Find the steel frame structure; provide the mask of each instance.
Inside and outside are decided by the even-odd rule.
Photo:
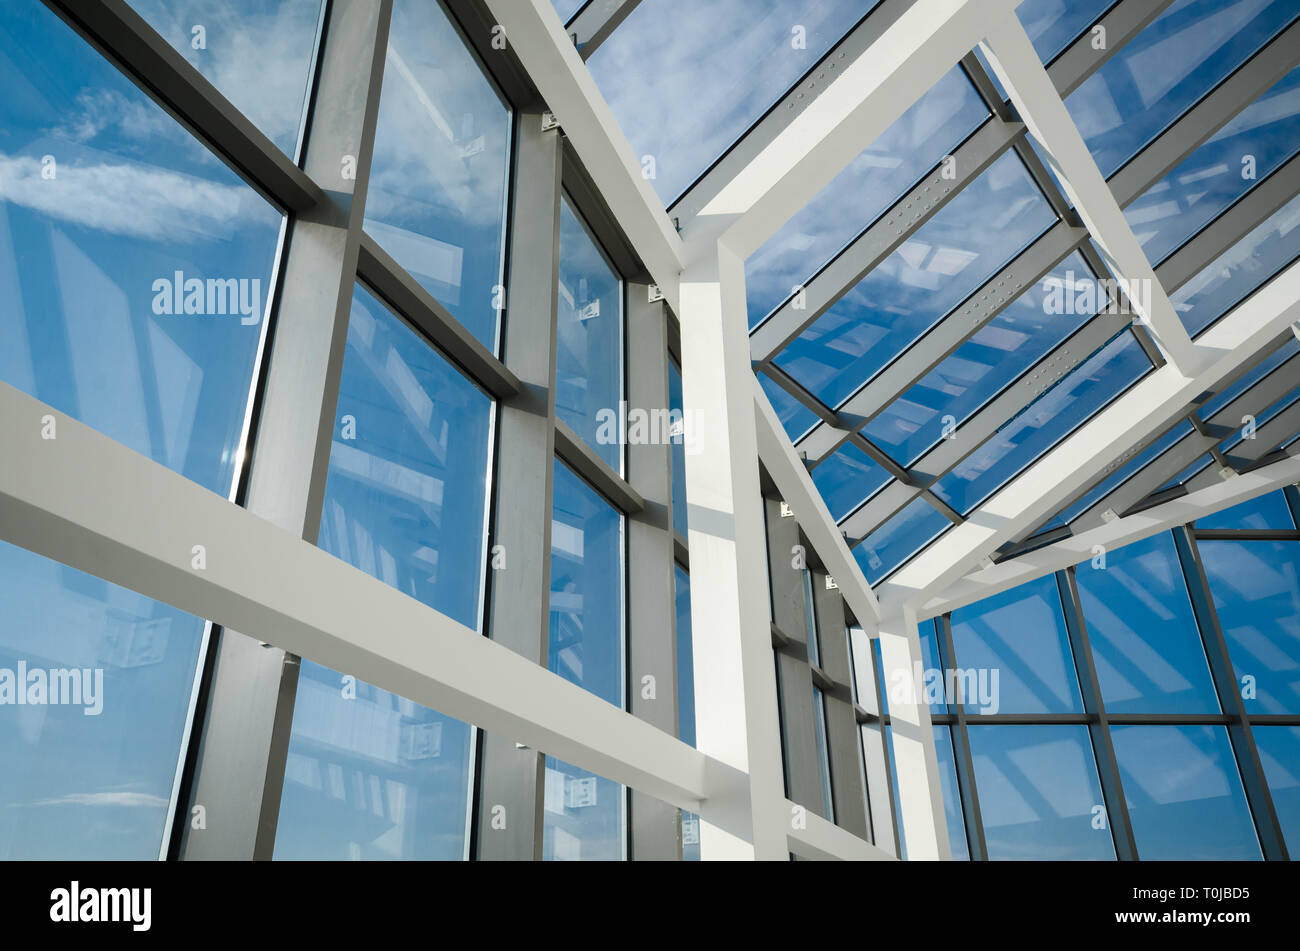
[[[1106,181],[1061,101],[1171,1],[1119,0],[1100,18],[1113,42],[1100,56],[1081,37],[1044,68],[1014,13],[1017,0],[885,0],[665,212],[583,62],[637,4],[590,0],[565,27],[547,0],[443,0],[515,114],[508,315],[500,358],[478,343],[361,225],[393,0],[327,0],[305,121],[311,135],[292,162],[122,0],[43,1],[288,217],[273,310],[274,330],[237,493],[223,499],[11,387],[0,383],[0,515],[0,538],[209,620],[213,628],[174,809],[201,802],[231,817],[218,838],[175,822],[164,855],[179,859],[271,857],[300,657],[311,658],[477,727],[476,799],[525,817],[501,835],[476,812],[467,841],[474,858],[537,858],[541,849],[543,755],[553,755],[630,787],[630,857],[680,858],[677,809],[699,812],[705,859],[895,858],[901,826],[912,858],[950,858],[930,711],[924,703],[893,702],[884,719],[870,642],[878,640],[885,675],[921,661],[917,623],[1036,577],[1067,570],[1100,543],[1112,548],[1175,528],[1189,580],[1198,569],[1192,520],[1300,480],[1295,407],[1280,415],[1251,447],[1155,499],[1164,478],[1215,446],[1234,415],[1272,403],[1292,359],[1051,537],[1033,538],[1042,523],[1247,370],[1300,319],[1300,264],[1293,263],[1195,340],[1186,334],[1167,296],[1297,193],[1300,169],[1292,158],[1157,267],[1145,257],[1121,211],[1300,60],[1294,23]],[[485,630],[467,628],[315,548],[352,291],[360,280],[497,401],[492,539],[519,554],[511,591],[489,585]],[[890,462],[891,485],[836,524],[808,472],[846,441],[886,463],[860,431],[871,419],[1073,250],[1157,289],[1138,335],[1159,366],[965,517],[942,505],[928,487],[1115,331],[1098,316],[989,403],[910,470]],[[828,407],[773,365],[775,355],[999,156],[1013,148],[1024,160],[1061,219],[841,407]],[[552,459],[560,457],[627,520],[629,663],[676,688],[672,606],[674,560],[691,571],[697,747],[675,739],[675,704],[612,706],[546,670]],[[689,536],[673,532],[669,447],[631,447],[620,474],[556,418],[554,361],[560,200],[566,190],[579,205],[625,284],[629,401],[666,407],[669,354],[680,361],[686,417],[702,421],[686,469]],[[962,63],[993,115],[955,148],[959,179],[930,174],[807,282],[808,310],[780,306],[751,332],[746,322],[744,261],[945,73]],[[850,548],[916,497],[930,501],[955,524],[873,590]],[[823,694],[835,809],[825,816],[812,762],[791,763],[791,750],[809,750],[811,689]],[[754,375],[766,373],[820,419],[792,444]],[[807,548],[815,605],[778,561],[793,545]],[[1097,748],[1108,749],[1107,722],[1092,672],[1084,689]],[[1266,816],[1272,813],[1254,752],[1246,790]],[[360,142],[356,180],[339,183],[337,155]],[[972,52],[981,45],[1011,102],[1001,102]],[[1123,803],[1111,752],[1102,779],[1108,802]],[[1248,738],[1251,721],[1239,704],[1222,719]],[[976,799],[966,808],[973,852],[981,852]],[[1220,688],[1227,659],[1220,634],[1210,653]],[[197,539],[211,554],[201,574],[186,564]],[[1031,134],[1047,154],[1061,191],[1027,146]],[[1274,815],[1265,855],[1286,856]],[[40,419],[58,419],[58,441],[40,440]],[[1130,829],[1115,837],[1122,857],[1135,857]],[[881,736],[893,730],[893,774]],[[891,784],[897,783],[902,815],[892,816]],[[1196,605],[1217,631],[1206,595]]]

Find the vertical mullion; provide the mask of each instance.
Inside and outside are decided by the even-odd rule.
[[[492,546],[493,570],[489,572],[487,636],[543,667],[548,663],[552,505],[555,435],[555,364],[561,180],[561,142],[557,129],[544,130],[541,108],[517,112],[507,275],[507,305],[502,337],[504,363],[522,381],[521,393],[498,406],[497,470],[494,488]],[[474,855],[480,859],[536,860],[542,857],[545,768],[544,754],[497,735],[480,733]]]
[[[1235,759],[1264,856],[1267,860],[1288,860],[1288,853],[1232,664],[1230,655],[1213,602],[1200,554],[1191,527],[1185,525],[1173,531],[1179,557],[1223,712],[1231,718],[1228,727]]]
[[[249,473],[246,507],[259,516],[315,544],[320,522],[360,243],[392,4],[384,0],[375,4],[330,3],[325,20],[315,85],[310,98],[302,156],[304,172],[323,187],[323,201],[291,220]],[[230,630],[221,630],[213,649],[203,724],[191,738],[192,764],[176,853],[182,859],[270,859],[273,853],[299,671],[299,658]],[[185,818],[195,805],[222,819],[209,829],[193,829]],[[345,178],[341,171],[344,155],[355,156],[355,179]]]
[[[672,443],[654,437],[658,430],[653,420],[668,417],[668,359],[667,314],[664,302],[651,302],[649,284],[626,282],[626,377],[628,411],[643,410],[651,421],[649,441],[627,443],[626,458],[628,481],[646,502],[643,512],[628,517],[628,622],[629,710],[674,737],[678,734],[678,695],[675,628],[675,587],[671,489]],[[629,827],[632,859],[682,859],[680,809],[633,789]],[[654,695],[646,697],[642,678],[653,677]]]
[[[1285,486],[1283,492],[1292,518],[1297,528],[1300,528],[1300,486],[1294,485]]]
[[[872,841],[896,857],[901,857],[899,834],[900,820],[893,815],[894,787],[884,733],[884,708],[881,687],[881,679],[877,674],[872,639],[862,630],[858,628],[859,637],[850,636],[859,701],[874,698],[874,708],[867,711],[876,715],[876,720],[861,725],[859,734],[862,745],[871,820]],[[882,835],[887,836],[886,841],[881,841]]]
[[[1122,861],[1136,860],[1138,855],[1106,712],[1078,590],[1075,570],[1072,566],[1056,575],[1059,593],[1063,604],[1068,634],[1085,711],[1091,718],[1089,728],[1109,825],[1117,858]]]
[[[954,759],[969,848],[972,861],[985,861],[988,857],[969,742],[963,697],[956,697],[949,701],[955,719],[950,729],[954,751]],[[950,614],[943,614],[937,621],[938,642],[943,678],[946,685],[948,670],[956,670],[955,654],[951,632]],[[923,696],[919,702],[926,702]]]

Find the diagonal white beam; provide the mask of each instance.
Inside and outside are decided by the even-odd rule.
[[[549,0],[485,0],[514,51],[573,146],[600,193],[672,309],[678,311],[678,278],[683,262],[683,244],[645,176],[632,149]]]
[[[513,739],[678,806],[711,816],[707,785],[726,790],[744,779],[732,769],[378,580],[6,384],[0,385],[0,535],[1,539],[361,679],[449,715]],[[206,565],[195,569],[195,545],[203,545]],[[51,418],[56,438],[41,437]]]
[[[948,612],[1057,571],[1090,560],[1100,549],[1109,552],[1159,533],[1207,516],[1300,481],[1300,460],[1299,456],[1273,463],[1111,522],[1045,547],[966,575],[937,596],[921,604],[920,617],[924,619]]]
[[[829,87],[709,200],[690,225],[722,238],[743,260],[754,252],[977,44],[986,31],[990,15],[1010,14],[1019,0],[918,0],[856,58],[842,68]]]
[[[1110,461],[1166,427],[1198,397],[1271,344],[1300,314],[1300,263],[1294,263],[1203,334],[1197,346],[1209,359],[1207,367],[1189,379],[1171,363],[1149,374],[974,511],[965,522],[938,539],[876,590],[886,614],[901,604],[918,606],[968,572],[1016,533],[1032,526],[1075,496]]]
[[[894,861],[895,857],[877,846],[858,837],[822,817],[787,800],[787,809],[798,817],[787,836],[788,849],[793,853],[805,859],[850,861]]]
[[[984,44],[990,64],[1010,96],[1028,130],[1044,150],[1074,208],[1117,279],[1123,281],[1133,307],[1169,361],[1187,375],[1196,373],[1205,355],[1198,353],[1098,166],[1017,17],[1011,12],[993,23]]]
[[[755,376],[753,383],[759,457],[830,575],[834,578],[859,624],[869,626],[880,619],[879,603],[815,485],[802,459],[798,456],[759,382]]]

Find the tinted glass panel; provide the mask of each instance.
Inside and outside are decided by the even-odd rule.
[[[811,411],[796,400],[765,374],[760,372],[757,376],[764,392],[781,422],[788,436],[793,440],[797,440],[818,422],[818,417]]]
[[[1196,529],[1209,529],[1292,530],[1296,528],[1285,494],[1281,491],[1275,491],[1209,516],[1195,520]]]
[[[811,471],[813,481],[833,517],[839,521],[890,480],[889,474],[851,442],[846,442],[821,464]]]
[[[1225,727],[1217,726],[1130,726],[1112,726],[1112,738],[1139,857],[1146,860],[1248,860],[1262,857]]]
[[[1289,852],[1300,849],[1300,727],[1276,726],[1254,726],[1252,731],[1263,767],[1273,803]]]
[[[893,571],[928,543],[945,531],[952,523],[922,497],[918,497],[869,535],[852,551],[870,584],[874,584]]]
[[[437,1],[398,0],[394,5],[366,207],[365,230],[490,350],[497,346],[506,208],[512,122],[511,114]]]
[[[1047,64],[1072,40],[1088,27],[1112,4],[1114,0],[1025,0],[1016,9],[1016,13],[1042,61]]]
[[[1184,420],[1167,430],[1161,437],[1070,506],[1055,523],[1064,524],[1074,519],[1091,507],[1159,456],[1166,450],[1194,431],[1190,423]]]
[[[1220,708],[1171,534],[1163,533],[1106,553],[1103,568],[1095,560],[1078,565],[1076,578],[1105,707],[1108,713],[1218,713]]]
[[[987,852],[991,860],[1112,860],[1115,854],[1087,726],[972,726],[968,731]]]
[[[934,725],[933,728],[950,850],[954,860],[970,860],[960,796],[957,785],[950,728],[946,725]],[[885,726],[885,734],[891,771],[895,777],[893,784],[893,799],[894,813],[903,859],[907,859],[907,844],[901,816],[901,804],[893,752],[892,727]]]

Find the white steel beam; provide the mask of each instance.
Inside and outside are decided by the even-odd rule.
[[[797,804],[787,801],[787,811],[797,817],[787,837],[788,850],[801,858],[819,860],[862,861],[892,861],[896,858],[887,852]]]
[[[1088,561],[1102,551],[1109,552],[1300,481],[1300,457],[1294,456],[1214,484],[1134,514],[1117,519],[1080,534],[966,575],[939,595],[926,601],[918,610],[922,619],[949,612],[1070,566]]]
[[[230,628],[567,761],[685,809],[711,816],[705,776],[725,791],[740,781],[735,771],[650,725],[331,555],[6,384],[0,383],[0,442],[7,447],[0,459],[0,539]]]
[[[754,376],[753,385],[759,457],[801,526],[829,574],[835,579],[847,604],[860,624],[869,626],[880,618],[879,604],[802,460],[796,453],[758,380]]]
[[[1093,158],[1018,18],[1011,12],[993,21],[984,45],[990,63],[1027,128],[1045,152],[1063,188],[1104,259],[1127,290],[1130,303],[1168,359],[1186,375],[1196,374],[1207,355],[1197,351],[1126,219],[1119,204]]]
[[[682,243],[622,131],[549,0],[485,0],[505,36],[567,136],[600,193],[672,309],[679,312],[678,278],[683,262]]]
[[[1192,377],[1186,377],[1171,363],[1149,374],[970,514],[967,520],[929,546],[876,590],[886,614],[901,604],[919,605],[967,573],[1002,544],[1060,507],[1100,473],[1108,462],[1166,427],[1200,396],[1272,343],[1300,314],[1300,263],[1294,263],[1203,334],[1196,345],[1210,359],[1207,367]]]

